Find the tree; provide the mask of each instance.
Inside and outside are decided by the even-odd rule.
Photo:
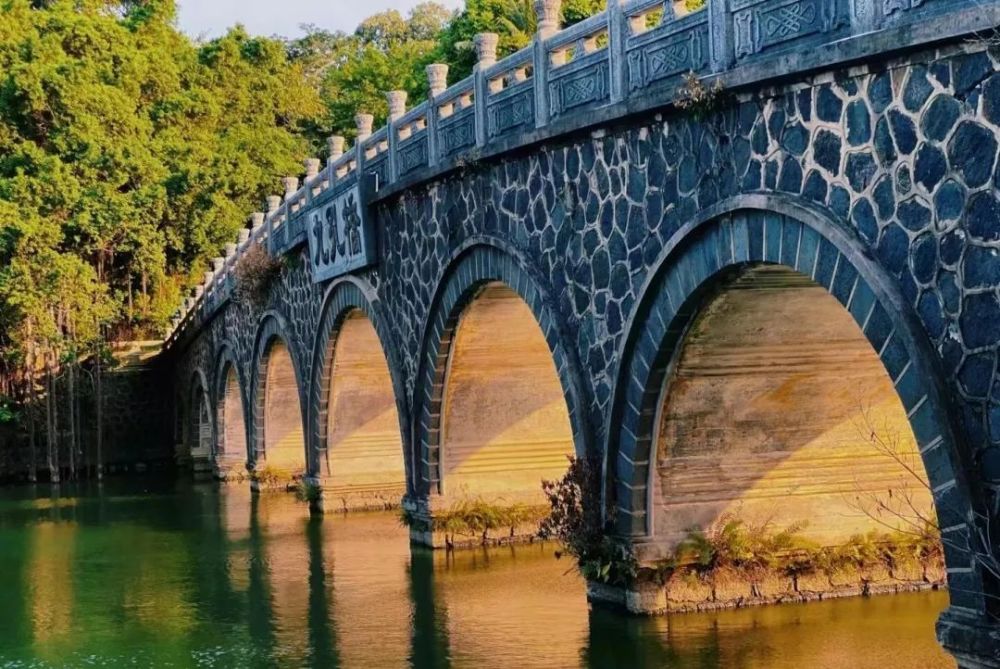
[[[35,396],[39,379],[46,379],[46,419],[51,465],[59,464],[57,387],[64,377],[69,466],[80,463],[79,364],[103,348],[103,341],[147,335],[159,331],[207,261],[229,242],[281,175],[298,172],[311,147],[303,134],[322,109],[300,66],[290,63],[282,41],[250,37],[239,27],[208,44],[196,45],[176,30],[174,0],[115,2],[104,0],[6,0],[0,4],[0,386],[25,400]]]

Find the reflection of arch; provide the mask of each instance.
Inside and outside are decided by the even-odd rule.
[[[246,384],[231,344],[224,341],[216,358],[214,382],[215,418],[215,458],[217,467],[221,473],[243,467],[250,459],[248,435]]]
[[[755,263],[783,264],[809,277],[829,291],[850,312],[881,359],[905,409],[922,456],[948,549],[946,558],[953,607],[983,610],[981,577],[971,555],[964,550],[973,508],[980,508],[979,499],[966,480],[968,456],[953,431],[950,409],[934,352],[916,316],[893,281],[870,256],[854,235],[816,208],[781,196],[750,195],[723,202],[680,229],[667,245],[650,274],[628,324],[622,348],[607,430],[606,469],[615,489],[606,491],[606,498],[617,506],[617,531],[640,542],[649,535],[649,485],[656,410],[668,368],[688,325],[725,269]]]
[[[356,353],[356,361],[378,367],[383,361],[390,380],[390,388],[356,387],[357,391],[367,391],[366,407],[359,407],[353,416],[343,416],[352,421],[363,432],[362,423],[376,418],[370,411],[380,414],[394,410],[399,452],[403,461],[400,483],[406,485],[410,478],[411,464],[408,457],[408,417],[405,388],[401,375],[403,367],[375,290],[363,280],[350,276],[334,282],[327,290],[321,312],[320,323],[313,347],[313,367],[309,390],[308,415],[310,442],[309,475],[325,477],[339,473],[331,469],[329,446],[331,421],[336,418],[331,411],[331,384],[338,382],[333,372],[338,363],[337,352],[338,340],[345,331],[345,324],[351,333],[352,341],[367,340],[369,351]],[[383,453],[391,460],[395,454]],[[373,337],[365,329],[373,328]],[[382,386],[381,379],[377,379],[376,386]],[[382,370],[375,370],[378,378]],[[364,323],[354,318],[363,318]]]
[[[287,333],[291,331],[282,315],[272,311],[264,314],[255,341],[252,375],[252,397],[253,421],[251,429],[251,462],[255,464],[268,460],[278,468],[303,469],[307,457],[304,437],[305,419],[303,411],[303,389],[300,354]],[[282,456],[276,457],[279,448]],[[269,446],[273,453],[268,453]]]
[[[414,445],[420,451],[414,459],[418,466],[417,491],[423,493],[440,492],[443,466],[441,455],[445,378],[453,341],[461,314],[483,287],[493,282],[502,282],[520,297],[528,306],[544,336],[557,371],[568,411],[574,447],[578,455],[593,453],[586,413],[585,392],[575,351],[559,324],[555,299],[543,288],[544,282],[538,278],[518,252],[502,242],[486,238],[472,238],[456,251],[440,279],[421,341],[423,342],[414,396]]]

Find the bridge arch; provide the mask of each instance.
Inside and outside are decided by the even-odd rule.
[[[305,435],[306,427],[302,355],[290,334],[291,330],[285,317],[276,311],[268,311],[263,315],[255,338],[254,353],[251,370],[251,398],[252,424],[250,430],[250,463],[256,469],[264,462],[285,475],[295,476],[304,474],[308,457]]]
[[[952,611],[982,612],[986,607],[982,572],[969,549],[970,529],[982,507],[979,493],[968,480],[971,458],[958,434],[936,354],[915,312],[901,294],[896,281],[881,268],[854,233],[818,207],[787,196],[752,194],[726,200],[685,225],[670,239],[651,271],[625,329],[607,426],[605,504],[614,504],[617,534],[631,538],[641,555],[657,553],[652,512],[657,440],[670,374],[685,344],[686,334],[713,293],[733,269],[761,265],[783,266],[808,277],[835,298],[851,314],[878,357],[903,407],[927,476],[944,541]]]
[[[531,326],[544,340],[549,360],[553,365],[565,405],[569,436],[577,456],[592,455],[594,446],[587,420],[584,379],[575,350],[556,316],[558,307],[545,282],[520,253],[508,244],[490,237],[476,237],[468,240],[453,253],[440,277],[421,339],[422,346],[414,392],[413,430],[415,453],[416,493],[424,496],[442,492],[446,464],[442,451],[448,411],[448,391],[461,319],[484,290],[494,289],[516,299],[531,317]]]
[[[246,468],[251,456],[249,449],[249,426],[247,404],[246,382],[233,346],[229,341],[224,341],[220,346],[214,366],[213,393],[215,412],[215,447],[214,456],[216,472],[220,477],[225,478]]]
[[[313,345],[313,362],[309,390],[308,414],[309,434],[309,476],[328,482],[331,489],[350,497],[354,490],[355,504],[398,503],[404,492],[410,492],[409,419],[402,365],[392,332],[374,287],[360,278],[349,276],[333,282],[326,291],[320,313],[320,319]],[[331,454],[331,439],[341,448]],[[391,438],[386,432],[391,429],[396,433]]]
[[[192,469],[197,473],[207,472],[210,467],[213,456],[213,449],[214,422],[211,410],[211,397],[206,375],[202,369],[198,368],[192,373],[188,401],[185,459],[189,459]]]

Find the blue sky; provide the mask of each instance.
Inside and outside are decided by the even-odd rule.
[[[421,0],[179,0],[180,10],[180,28],[193,37],[213,37],[223,33],[230,26],[236,23],[243,23],[252,34],[294,36],[301,34],[300,25],[312,23],[326,29],[352,31],[362,19],[372,14],[389,9],[396,9],[405,14]],[[456,8],[461,5],[461,0],[436,0],[449,7]]]

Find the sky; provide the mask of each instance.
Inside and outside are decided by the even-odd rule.
[[[389,9],[396,9],[405,14],[421,0],[179,0],[179,19],[181,29],[192,37],[213,37],[223,34],[227,28],[236,23],[242,23],[253,34],[293,37],[301,34],[300,24],[314,24],[324,29],[351,31],[367,16]],[[450,8],[459,8],[462,0],[436,0]]]

